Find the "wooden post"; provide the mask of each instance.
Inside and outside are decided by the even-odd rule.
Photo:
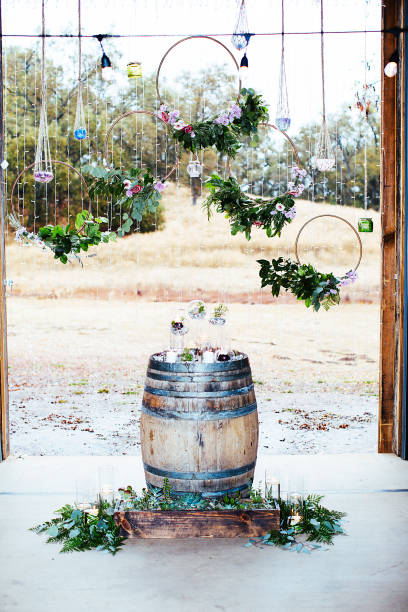
[[[0,166],[0,460],[5,459],[9,453],[9,424],[8,401],[8,369],[7,346],[7,324],[6,311],[5,280],[6,276],[5,253],[5,217],[7,208],[6,203],[6,190],[4,176],[4,171]],[[0,4],[0,164],[4,158],[4,127],[3,86],[4,82],[2,54],[2,22],[1,1]]]
[[[395,390],[396,376],[395,365],[398,359],[397,350],[398,343],[396,334],[399,310],[396,298],[397,246],[397,222],[400,205],[400,176],[401,160],[400,117],[398,113],[401,69],[395,78],[384,77],[383,68],[399,44],[399,38],[392,33],[384,32],[382,36],[382,101],[381,166],[382,170],[381,191],[382,241],[382,281],[381,304],[379,416],[378,452],[393,452]],[[401,0],[386,0],[382,8],[382,30],[401,27]]]

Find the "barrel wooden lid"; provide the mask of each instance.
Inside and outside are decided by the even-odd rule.
[[[148,368],[168,372],[186,372],[190,373],[215,372],[223,372],[233,370],[239,370],[243,368],[249,367],[249,360],[247,355],[242,353],[241,358],[223,362],[205,363],[179,362],[173,363],[161,361],[155,357],[160,353],[150,355]]]

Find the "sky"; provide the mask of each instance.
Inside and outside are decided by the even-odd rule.
[[[82,33],[92,35],[101,33],[122,34],[164,34],[164,37],[146,38],[131,37],[105,41],[105,48],[115,70],[116,78],[111,88],[126,86],[126,64],[133,60],[140,60],[145,74],[155,72],[162,56],[173,43],[186,35],[232,33],[236,18],[236,0],[122,0],[116,3],[108,0],[81,0]],[[307,32],[320,31],[320,2],[316,0],[285,0],[285,58],[292,126],[289,132],[293,134],[301,125],[321,118],[320,34],[290,35],[290,32]],[[325,35],[326,91],[327,114],[335,114],[345,104],[353,103],[357,83],[378,82],[380,78],[380,33],[329,34]],[[281,0],[246,0],[249,30],[259,36],[252,37],[248,49],[250,71],[248,84],[261,93],[270,107],[272,119],[275,115],[281,54],[281,35],[261,36],[260,33],[279,33],[281,29]],[[325,0],[324,5],[324,31],[380,29],[380,2],[376,0]],[[177,84],[177,77],[185,70],[195,70],[228,62],[234,72],[233,63],[224,50],[209,41],[195,40],[180,44],[164,63],[162,71],[164,77]],[[4,34],[38,34],[41,30],[41,0],[2,0]],[[77,33],[78,0],[46,0],[46,31],[51,34]],[[63,62],[65,57],[76,52],[77,39],[57,39],[50,50],[56,60]],[[84,39],[83,52],[100,58],[100,47],[95,39]],[[35,43],[33,39],[5,38],[6,49],[11,45],[29,46]],[[218,38],[232,51],[239,63],[242,54],[234,49],[228,35]],[[365,59],[370,63],[370,71],[365,70]],[[116,58],[116,49],[122,53],[122,59]],[[231,105],[226,94],[225,106]]]

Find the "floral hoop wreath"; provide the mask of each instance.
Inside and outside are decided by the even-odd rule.
[[[119,116],[110,126],[106,134],[104,146],[104,163],[107,164],[108,150],[109,138],[115,126],[123,119],[129,116],[137,114],[145,114],[154,117],[159,120],[165,125],[167,126],[167,124],[160,116],[155,113],[151,111],[143,110],[133,110],[125,113]],[[169,179],[171,175],[175,172],[179,164],[178,147],[176,142],[176,161],[175,163],[167,174],[162,180],[163,182]]]
[[[24,244],[37,246],[43,250],[50,249],[54,254],[54,258],[65,264],[72,258],[82,261],[78,255],[82,250],[87,251],[90,246],[96,246],[102,242],[106,243],[116,239],[116,233],[109,231],[100,231],[100,223],[107,223],[108,219],[103,217],[95,219],[92,214],[92,204],[87,183],[81,173],[69,163],[57,160],[51,160],[51,163],[61,165],[70,169],[79,177],[89,200],[88,208],[77,214],[73,226],[69,224],[65,227],[49,225],[39,228],[38,233],[28,231],[19,221],[19,211],[14,208],[14,193],[20,179],[27,171],[34,167],[33,163],[24,168],[17,176],[12,186],[10,198],[11,212],[8,216],[10,223],[16,230],[15,240]]]
[[[359,247],[359,254],[357,263],[351,271],[345,274],[351,274],[355,280],[356,276],[356,272],[361,262],[362,256],[362,242],[360,237],[356,229],[349,221],[344,218],[337,215],[331,214],[322,214],[311,218],[303,224],[298,233],[295,242],[295,256],[298,264],[301,265],[298,253],[298,244],[301,233],[308,224],[315,220],[319,218],[326,217],[330,217],[338,219],[344,222],[351,228],[355,235],[357,239]]]
[[[19,182],[21,177],[29,170],[34,167],[35,163],[32,163],[26,167],[19,173],[14,182],[11,189],[10,200],[11,210],[13,215],[17,220],[19,215],[18,210],[16,212],[14,205],[14,196],[15,190]],[[88,186],[82,174],[75,168],[71,165],[69,163],[57,160],[51,160],[51,163],[61,165],[67,167],[78,175],[85,189],[88,200],[89,198],[88,211],[92,215],[92,203],[88,191]]]
[[[273,128],[284,136],[292,147],[296,163],[292,168],[292,179],[288,184],[288,188],[286,192],[273,198],[265,198],[245,192],[231,173],[230,157],[227,157],[226,164],[228,179],[224,180],[215,174],[207,181],[207,185],[210,189],[211,193],[204,203],[209,218],[212,213],[211,207],[214,206],[216,211],[226,214],[230,221],[232,235],[241,232],[245,233],[246,238],[250,241],[252,226],[265,230],[268,237],[280,236],[284,226],[292,222],[296,215],[296,210],[294,197],[298,197],[303,193],[304,185],[301,181],[306,175],[306,171],[300,167],[300,160],[296,146],[291,138],[273,124],[261,123],[260,126]]]
[[[210,36],[200,35],[192,35],[194,36],[189,36],[182,39],[173,44],[166,52],[162,58],[159,64],[156,75],[156,89],[157,97],[161,106],[165,104],[163,100],[159,90],[159,78],[163,63],[172,50],[179,45],[188,40],[195,39],[206,39],[212,41],[222,47],[228,54],[232,60],[234,64],[237,71],[238,79],[238,89],[236,102],[240,99],[241,84],[241,80],[239,74],[239,66],[234,56],[230,50],[221,42],[215,38]]]

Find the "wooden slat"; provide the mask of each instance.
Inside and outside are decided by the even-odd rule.
[[[4,172],[0,167],[0,230],[1,234],[0,239],[0,438],[1,442],[0,455],[0,460],[6,458],[9,453],[9,426],[8,403],[8,369],[7,346],[7,331],[6,308],[5,285],[6,270],[5,261],[5,230],[6,196],[4,178]],[[2,52],[2,39],[0,35],[0,146],[0,163],[4,158],[4,131],[3,98],[3,75]],[[0,5],[0,34],[2,30],[1,3]]]
[[[114,517],[115,523],[121,527],[121,535],[130,538],[164,538],[168,539],[189,538],[227,538],[263,536],[271,530],[279,530],[280,520],[280,510],[229,510],[199,511],[195,510],[181,511],[137,511],[115,512]]]
[[[379,422],[378,452],[392,452],[393,448],[394,400],[395,396],[396,332],[396,318],[398,314],[396,300],[396,290],[395,275],[397,271],[397,202],[400,193],[398,187],[401,142],[399,133],[400,121],[397,112],[398,103],[397,94],[399,87],[400,69],[396,78],[382,77],[382,123],[381,146],[382,170],[381,194],[382,232],[382,283],[381,302],[380,365]],[[401,25],[401,0],[386,0],[382,9],[382,26],[384,30]],[[382,40],[382,70],[396,47],[396,37],[392,34],[384,32]]]

